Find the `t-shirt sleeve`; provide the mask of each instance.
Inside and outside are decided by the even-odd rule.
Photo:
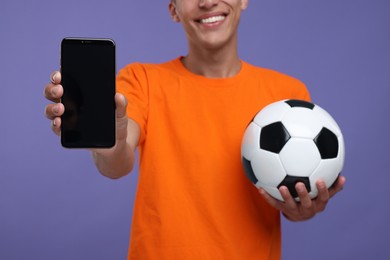
[[[278,83],[279,85],[284,87],[289,86],[289,95],[288,99],[296,99],[303,100],[311,102],[311,97],[308,89],[305,83],[304,83],[300,80],[285,74],[283,74],[277,73]]]
[[[311,97],[309,92],[305,84],[302,82],[298,80],[296,80],[297,97],[299,99],[311,102]]]
[[[129,118],[133,119],[139,126],[141,130],[141,134],[139,143],[142,143],[144,141],[146,133],[146,127],[148,111],[148,84],[147,77],[145,69],[141,64],[137,63],[133,63],[120,70],[117,77],[116,81],[116,85],[117,91],[125,96],[128,102],[127,110],[127,114]]]

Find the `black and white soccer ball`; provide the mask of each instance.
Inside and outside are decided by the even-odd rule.
[[[283,200],[278,188],[285,185],[295,199],[299,200],[295,187],[296,183],[301,182],[305,184],[311,198],[315,198],[319,194],[315,184],[318,179],[323,179],[328,188],[334,184],[343,168],[345,153],[343,135],[338,125],[331,115],[319,106],[309,102],[300,100],[284,100],[270,104],[257,113],[246,129],[242,142],[241,150],[243,167],[249,180],[257,187],[262,188],[275,198],[279,200]]]

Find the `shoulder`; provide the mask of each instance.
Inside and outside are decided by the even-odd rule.
[[[263,87],[267,89],[271,92],[280,94],[285,95],[289,98],[300,98],[308,100],[310,99],[310,96],[306,86],[301,80],[294,77],[290,75],[271,69],[252,65],[248,63],[244,62],[249,78],[250,77],[257,82]]]

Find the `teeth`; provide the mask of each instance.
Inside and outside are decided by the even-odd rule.
[[[208,17],[210,18],[202,19],[201,18],[200,23],[204,24],[209,23],[213,23],[224,20],[225,18],[225,16],[219,15],[221,16]]]

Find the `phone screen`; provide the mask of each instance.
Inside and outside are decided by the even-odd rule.
[[[94,39],[64,38],[61,44],[61,62],[62,84],[64,92],[61,102],[64,104],[65,111],[62,117],[61,128],[61,143],[64,147],[71,148],[107,148],[112,147],[115,143],[115,103],[114,98],[116,90],[115,87],[116,67],[115,60],[115,43],[109,39]]]

